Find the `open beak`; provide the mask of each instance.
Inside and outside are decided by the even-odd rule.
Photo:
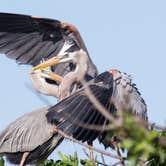
[[[32,68],[32,72],[33,72],[37,70],[41,70],[41,71],[43,70],[44,71],[45,68],[52,66],[57,64],[66,62],[70,61],[70,58],[69,58],[64,55],[67,55],[67,53],[63,53],[65,54],[62,54],[58,56],[52,58],[46,61],[45,61],[42,63]],[[47,73],[43,72],[43,75],[45,75],[46,78],[49,78],[56,81],[60,81],[61,82],[63,78],[64,77],[60,77],[62,76],[56,74],[56,73],[49,72]]]
[[[50,59],[32,68],[33,71],[37,70],[41,70],[47,68],[47,67],[55,65],[61,63],[61,61],[63,58],[58,57],[54,57]]]

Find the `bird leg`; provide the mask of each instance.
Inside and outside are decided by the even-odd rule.
[[[90,149],[89,156],[90,160],[93,161],[94,161],[94,158],[93,151],[90,147],[89,151]]]
[[[29,152],[24,152],[19,166],[24,166],[27,158],[29,154]]]
[[[94,161],[93,149],[91,148],[89,148],[89,159],[92,161]],[[92,146],[93,146],[93,145],[92,141],[88,141],[88,144]]]

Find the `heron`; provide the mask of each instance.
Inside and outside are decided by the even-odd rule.
[[[0,13],[0,53],[4,54],[9,58],[16,60],[17,63],[22,64],[32,65],[34,67],[44,61],[62,54],[65,52],[74,52],[81,49],[85,51],[88,59],[88,67],[87,76],[94,77],[97,73],[97,69],[90,57],[88,53],[87,49],[79,32],[76,27],[68,23],[62,21],[25,15],[8,13]],[[47,78],[40,76],[43,74],[40,70],[37,72],[30,72],[30,76],[34,87],[37,91],[46,95],[52,95],[58,98],[58,88],[63,76],[64,76],[69,72],[74,70],[75,66],[70,63],[58,64],[60,65],[52,66],[47,69],[53,72],[56,79],[52,80],[48,78],[49,74],[47,74]]]
[[[117,112],[121,110],[130,110],[133,114],[138,116],[142,119],[146,121],[148,120],[147,111],[147,106],[136,86],[132,81],[131,76],[125,73],[115,69],[113,69],[106,72],[102,73],[94,78],[91,78],[88,83],[89,86],[94,85],[96,80],[100,78],[101,84],[105,87],[106,84],[109,88],[101,90],[99,86],[95,86],[92,92],[95,92],[94,96],[100,101],[102,105],[108,109],[110,108],[109,112],[114,113],[112,112]],[[86,138],[86,134],[81,132],[82,128],[80,130],[76,130],[76,125],[70,123],[74,123],[74,117],[76,122],[81,122],[82,120],[85,124],[88,123],[93,124],[93,120],[96,122],[98,118],[92,117],[92,110],[95,110],[95,108],[89,105],[89,109],[85,106],[89,103],[87,100],[81,103],[82,100],[76,96],[76,98],[73,103],[78,102],[79,106],[75,107],[66,105],[66,109],[60,111],[54,111],[54,107],[51,107],[48,113],[48,118],[50,122],[59,122],[58,119],[61,121],[59,126],[60,129],[64,130],[67,134],[71,134],[77,139],[85,141],[90,141]],[[72,61],[76,66],[75,71],[68,73],[63,79],[61,85],[61,93],[63,98],[63,94],[66,94],[70,92],[70,88],[73,83],[77,82],[81,83],[85,76],[88,68],[86,64],[87,59],[86,52],[82,50],[80,50],[74,53],[64,53],[64,55],[58,56],[51,59],[35,67],[34,70],[41,70],[51,65],[55,65],[59,63],[63,63],[68,61],[70,62]],[[84,116],[79,116],[79,112],[84,112]],[[99,120],[100,124],[104,124],[105,120]],[[91,131],[89,134],[93,135]],[[111,105],[107,104],[111,102]],[[55,109],[56,110],[57,106],[56,104]],[[105,144],[103,140],[103,144]],[[91,112],[90,114],[87,113]]]
[[[17,119],[8,126],[0,135],[0,154],[5,155],[10,162],[15,164],[19,164],[20,162],[20,166],[22,166],[25,164],[35,164],[47,158],[52,151],[60,144],[63,139],[63,137],[56,132],[56,130],[57,126],[48,121],[47,114],[49,110],[48,108],[44,108],[46,109],[42,109],[28,113]],[[72,103],[75,98],[75,96],[79,96],[82,97],[83,90],[80,90],[76,95],[75,93],[67,99],[67,102]],[[65,109],[66,105],[66,100],[64,101],[62,100],[58,105],[56,109],[58,111],[62,109]],[[78,102],[76,102],[74,107],[78,106]]]

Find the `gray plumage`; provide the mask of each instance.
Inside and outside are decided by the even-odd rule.
[[[48,156],[63,139],[60,135],[57,134],[53,135],[52,130],[52,125],[48,123],[45,115],[48,113],[47,108],[43,108],[26,114],[17,119],[8,126],[0,135],[0,154],[6,155],[7,159],[11,162],[17,164],[19,164],[21,160],[22,156],[24,152],[31,152],[28,156],[26,160],[26,163],[34,163],[38,162],[47,158]]]
[[[141,119],[147,120],[148,119],[147,112],[147,107],[140,93],[136,87],[136,86],[132,81],[131,76],[130,76],[125,73],[121,72],[117,70],[112,70],[108,71],[113,75],[114,84],[113,82],[113,93],[111,98],[112,98],[113,103],[115,106],[117,110],[128,110],[132,112],[134,114],[140,116]]]
[[[113,92],[111,96],[111,102],[113,105],[114,106],[112,112],[113,110],[118,111],[129,111],[134,115],[136,115],[142,119],[146,121],[148,120],[147,110],[147,106],[144,100],[141,96],[141,95],[136,86],[137,85],[133,83],[132,80],[131,76],[117,70],[109,70],[108,72],[112,74],[113,76]],[[105,148],[109,147],[114,148],[114,147],[111,141],[111,137],[110,132],[104,131],[98,138],[100,143],[101,142],[104,146]],[[116,138],[117,140],[118,142],[118,138]]]

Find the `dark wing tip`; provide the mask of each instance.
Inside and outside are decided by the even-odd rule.
[[[0,13],[0,31],[9,32],[14,32],[12,33],[20,32],[25,33],[36,32],[40,32],[43,30],[56,30],[57,27],[60,27],[60,21],[53,19],[46,18],[42,18],[34,16],[20,14],[4,13]]]

